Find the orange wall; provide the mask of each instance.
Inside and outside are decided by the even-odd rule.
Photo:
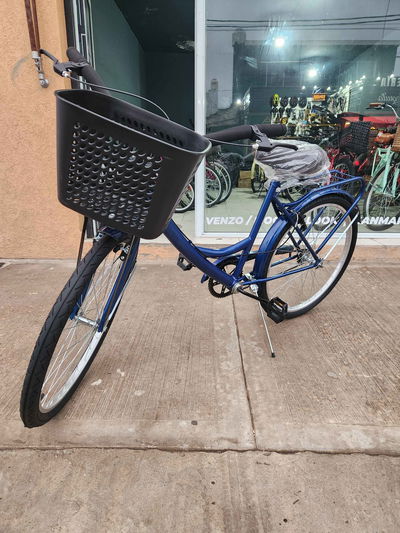
[[[23,0],[4,1],[0,1],[0,18],[2,22],[0,36],[1,63],[0,70],[0,209],[1,216],[0,258],[67,258],[76,255],[82,217],[58,204],[56,192],[55,117],[55,103],[54,90],[68,87],[69,82],[53,74],[50,61],[44,58],[45,72],[50,84],[46,89],[41,89],[31,56],[29,37]],[[66,40],[65,22],[62,0],[37,0],[37,6],[41,46],[60,58],[65,58]]]

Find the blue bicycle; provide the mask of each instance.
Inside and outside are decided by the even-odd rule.
[[[21,396],[21,417],[26,427],[42,426],[58,413],[71,397],[88,370],[109,331],[136,264],[141,236],[153,237],[162,232],[179,251],[178,264],[184,271],[197,267],[203,274],[201,282],[206,282],[212,295],[220,299],[237,293],[257,300],[270,318],[277,322],[299,316],[309,311],[325,298],[343,275],[350,260],[357,240],[358,202],[365,189],[361,178],[341,176],[330,184],[312,189],[299,200],[289,203],[279,201],[280,181],[272,179],[251,231],[241,242],[221,249],[212,249],[195,246],[171,219],[180,194],[211,145],[246,139],[255,140],[259,151],[270,152],[278,147],[292,149],[286,142],[271,142],[269,138],[283,136],[286,127],[279,125],[242,126],[225,130],[205,138],[165,119],[105,94],[103,84],[95,71],[75,49],[68,49],[69,63],[61,63],[47,52],[57,72],[65,76],[77,73],[98,90],[57,91],[59,200],[64,204],[103,223],[90,251],[79,263],[54,305],[40,333],[29,364]],[[271,205],[278,218],[257,248],[253,245]],[[359,195],[353,197],[347,191],[347,185],[354,182],[361,184]]]

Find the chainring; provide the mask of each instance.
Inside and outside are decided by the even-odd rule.
[[[219,298],[223,298],[232,295],[232,290],[227,287],[223,285],[219,282],[209,277],[208,284],[208,288],[213,297]],[[237,264],[239,258],[231,257],[223,260],[216,266],[228,274],[233,274]],[[227,268],[231,266],[233,268]]]

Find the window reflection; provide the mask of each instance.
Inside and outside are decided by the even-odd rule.
[[[282,123],[287,125],[287,137],[317,144],[326,150],[332,168],[354,175],[363,175],[370,183],[361,206],[363,223],[360,229],[365,232],[399,232],[400,212],[400,157],[396,147],[400,145],[400,131],[396,141],[396,117],[389,105],[397,109],[400,103],[400,0],[388,2],[363,1],[361,14],[359,3],[340,0],[321,2],[283,0],[275,5],[259,0],[245,3],[239,0],[222,0],[215,2],[207,1],[206,117],[207,131],[210,132],[245,123]],[[215,162],[228,173],[233,190],[205,208],[205,230],[218,233],[247,232],[265,194],[263,171],[254,162],[249,146],[225,145],[209,157],[208,166],[214,171]],[[387,105],[367,109],[371,101]],[[273,219],[272,214],[266,221],[264,231]]]

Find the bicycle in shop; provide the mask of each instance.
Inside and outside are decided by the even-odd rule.
[[[214,158],[211,159],[207,158],[207,163],[205,169],[205,206],[208,208],[221,203],[227,200],[232,192],[232,182],[229,172],[221,162]],[[195,189],[194,178],[185,188],[177,205],[175,211],[177,213],[182,213],[194,209],[195,203]]]
[[[97,73],[75,48],[66,51],[70,61],[63,63],[46,51],[40,51],[54,62],[54,71],[65,77],[77,77],[87,89],[56,90],[58,181],[58,197],[62,204],[83,215],[97,220],[101,226],[90,250],[79,262],[47,317],[33,350],[22,389],[20,411],[25,427],[41,426],[56,415],[69,400],[84,377],[111,328],[124,294],[134,273],[141,238],[153,239],[163,233],[179,252],[177,265],[185,272],[197,267],[211,294],[219,299],[237,294],[254,299],[271,319],[278,322],[300,316],[317,306],[333,289],[347,268],[356,244],[359,213],[357,202],[343,187],[352,182],[364,183],[361,177],[350,177],[312,190],[295,202],[285,203],[280,201],[278,193],[285,185],[285,179],[279,179],[280,167],[275,166],[276,176],[269,183],[258,214],[248,236],[234,245],[216,249],[196,246],[188,239],[171,218],[182,192],[211,146],[250,138],[260,164],[267,164],[281,152],[295,164],[299,156],[295,145],[277,138],[285,134],[286,126],[267,124],[229,128],[206,137],[153,113],[110,95]],[[270,205],[278,217],[256,249],[254,243]],[[328,170],[322,169],[321,179],[325,180]]]
[[[374,155],[370,181],[367,187],[366,195],[363,206],[363,217],[367,219],[366,226],[373,231],[382,231],[390,228],[399,222],[400,212],[400,118],[396,111],[390,104],[384,103],[371,103],[368,109],[381,109],[390,108],[396,116],[396,129],[394,134],[386,133],[377,136],[375,141],[378,145]]]

